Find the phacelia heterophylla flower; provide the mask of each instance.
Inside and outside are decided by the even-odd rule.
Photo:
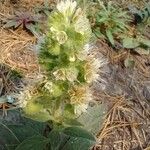
[[[57,9],[60,13],[64,15],[64,17],[67,17],[65,18],[70,17],[72,16],[72,15],[75,11],[77,4],[77,2],[76,1],[68,0],[64,1],[66,0],[62,1],[59,3],[58,3],[56,7],[57,7]]]
[[[79,8],[78,9],[76,1],[66,0],[58,3],[55,11],[49,16],[48,25],[48,29],[43,42],[40,46],[39,58],[39,62],[41,65],[41,70],[44,70],[43,74],[47,78],[42,80],[39,84],[35,84],[36,93],[32,94],[32,89],[25,90],[22,94],[21,99],[24,98],[27,102],[27,106],[23,109],[25,116],[26,116],[39,121],[46,121],[50,120],[61,123],[65,122],[65,120],[74,119],[80,115],[87,110],[89,104],[92,100],[92,95],[89,87],[92,82],[97,80],[98,76],[98,71],[102,63],[98,59],[93,57],[89,53],[90,44],[91,32],[90,24],[84,12]]]
[[[86,62],[84,66],[85,72],[85,76],[84,76],[87,83],[93,83],[91,82],[96,81],[100,78],[100,74],[99,70],[106,64],[106,60],[103,58],[96,58],[91,55],[88,55],[87,58]]]
[[[70,68],[64,68],[57,70],[54,72],[53,71],[53,75],[54,75],[56,80],[65,80],[63,81],[67,80],[71,82],[72,82],[76,81],[78,76],[78,72],[77,68],[73,67],[68,67]]]
[[[79,114],[80,116],[82,112],[86,112],[86,110],[88,107],[89,102],[93,101],[92,100],[92,94],[88,86],[84,85],[80,86],[76,86],[72,87],[73,88],[69,90],[70,99],[70,103],[74,106],[75,110],[75,114],[79,116]]]

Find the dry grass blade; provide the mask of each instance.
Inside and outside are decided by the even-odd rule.
[[[10,66],[11,68],[16,69],[26,74],[38,71],[39,67],[38,66],[37,59],[33,51],[29,49],[30,46],[35,43],[36,39],[35,38],[24,31],[18,29],[18,30],[14,32],[15,31],[9,30],[9,31],[2,29],[0,31],[0,40],[1,38],[0,45],[0,59],[1,63],[4,63]]]
[[[134,111],[128,102],[124,96],[125,95],[119,96],[109,96],[107,93],[106,96],[107,98],[110,104],[110,101],[112,104],[108,112],[106,117],[106,121],[104,123],[103,127],[98,136],[99,141],[101,141],[98,147],[96,148],[99,150],[103,150],[103,148],[111,145],[112,146],[116,149],[128,150],[129,149],[133,146],[137,147],[135,146],[138,144],[143,150],[143,143],[146,141],[145,132],[139,128],[145,124],[146,123],[142,122],[134,116],[132,116],[135,112],[136,114],[138,113]],[[140,140],[144,137],[145,140]],[[141,134],[141,130],[142,132],[142,137]],[[144,118],[142,117],[141,117],[142,119]],[[109,146],[108,150],[110,148]],[[108,143],[109,141],[109,145]]]

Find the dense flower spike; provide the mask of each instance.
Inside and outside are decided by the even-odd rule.
[[[62,1],[61,2],[57,4],[57,7],[58,11],[64,15],[64,17],[70,17],[72,14],[73,16],[73,14],[75,11],[77,5],[76,1],[68,0],[64,1],[66,0]]]
[[[43,42],[40,47],[39,60],[41,65],[46,71],[44,74],[46,77],[36,88],[38,92],[36,95],[28,95],[27,105],[24,110],[26,116],[39,121],[46,121],[51,120],[58,123],[62,123],[66,120],[78,118],[77,117],[87,110],[89,104],[92,100],[92,95],[89,86],[92,82],[97,80],[98,76],[98,71],[102,64],[100,60],[89,55],[90,44],[88,44],[90,40],[91,36],[91,30],[89,22],[84,13],[79,7],[78,9],[76,1],[66,0],[58,3],[55,11],[49,16],[48,27],[48,31]],[[24,95],[26,92],[24,90]]]

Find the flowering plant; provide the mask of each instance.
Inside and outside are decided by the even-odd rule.
[[[98,71],[102,64],[103,66],[103,60],[100,61],[94,54],[89,51],[94,47],[90,44],[91,32],[91,28],[88,20],[84,12],[81,8],[77,8],[77,2],[70,0],[58,2],[56,9],[49,16],[47,32],[38,46],[38,52],[39,63],[41,64],[40,73],[36,76],[32,76],[32,80],[24,80],[25,84],[23,89],[11,97],[15,99],[15,105],[21,107],[26,120],[23,124],[22,131],[20,126],[13,126],[9,132],[13,130],[16,140],[14,146],[16,150],[27,149],[40,150],[44,149],[53,150],[88,150],[95,142],[95,137],[93,136],[99,128],[100,121],[103,111],[103,107],[91,107],[91,102],[93,101],[91,87],[92,82],[98,80],[99,76]],[[2,132],[2,136],[8,134]],[[9,145],[10,137],[6,145]],[[48,126],[48,133],[45,125]]]
[[[48,25],[48,29],[47,33],[44,38],[44,42],[40,44],[39,55],[39,61],[43,69],[42,76],[41,80],[29,86],[18,96],[21,102],[26,105],[23,109],[25,116],[31,118],[35,120],[44,122],[51,120],[56,125],[65,125],[69,126],[73,124],[77,124],[76,118],[78,118],[84,111],[85,113],[92,99],[92,94],[90,88],[90,84],[98,79],[98,72],[101,62],[96,58],[89,54],[90,45],[88,44],[90,40],[91,36],[91,30],[89,22],[84,13],[79,7],[78,9],[76,1],[68,0],[66,1],[62,1],[58,3],[56,9],[49,17]],[[36,78],[33,80],[37,80]]]

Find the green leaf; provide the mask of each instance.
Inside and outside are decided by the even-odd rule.
[[[44,150],[46,146],[46,144],[50,141],[46,140],[48,139],[42,136],[34,136],[25,140],[19,145],[17,147],[15,150]]]
[[[104,23],[102,22],[107,21],[107,18],[103,17],[104,18],[97,16],[97,23]]]
[[[126,68],[133,68],[135,64],[135,61],[129,58],[127,58],[126,60],[125,58],[124,64]]]
[[[150,40],[142,38],[140,38],[139,41],[140,43],[146,46],[150,47]]]
[[[67,118],[63,121],[63,125],[66,126],[83,126],[80,122],[75,119],[71,119]]]
[[[83,138],[73,138],[71,137],[67,142],[62,149],[59,150],[89,150],[91,147],[92,149],[92,147],[95,143],[95,142],[88,140],[87,140]]]
[[[18,138],[8,126],[2,123],[0,125],[0,144],[2,148],[3,146],[6,150],[7,145],[11,145],[16,144],[16,145],[20,143],[20,140]]]
[[[51,116],[50,116],[49,112],[45,111],[47,112],[42,111],[44,112],[40,112],[33,114],[25,114],[27,113],[23,114],[25,116],[23,117],[30,118],[36,121],[45,122],[49,120],[51,120]]]
[[[8,28],[13,27],[17,28],[21,23],[16,22],[15,20],[10,20],[12,21],[8,21],[4,26],[4,28]]]
[[[69,128],[65,128],[63,131],[63,133],[71,137],[78,138],[84,138],[85,140],[89,140],[94,142],[95,140],[95,139],[92,134],[87,131],[84,129],[77,127],[67,127]]]
[[[97,38],[105,38],[105,36],[101,33],[99,28],[97,28],[93,30],[93,32]]]
[[[84,127],[84,128],[90,132],[95,135],[95,133],[96,135],[98,131],[100,131],[104,118],[106,109],[106,106],[104,104],[101,104],[97,105],[92,106],[94,107],[89,106],[89,109],[88,107],[87,112],[83,113],[78,119],[78,120]]]
[[[69,104],[66,104],[64,110],[64,117],[69,118],[71,119],[75,117],[74,110],[74,109],[73,105]]]
[[[50,116],[49,112],[45,110],[44,105],[44,104],[47,105],[48,108],[50,106],[46,103],[47,97],[44,97],[38,96],[36,97],[35,97],[31,100],[30,101],[27,105],[23,110],[23,114],[26,118],[30,118],[36,121],[43,122],[45,122],[51,119]],[[35,104],[35,101],[38,101],[38,103],[36,102]]]
[[[106,34],[108,38],[110,43],[113,45],[115,44],[114,41],[114,39],[111,31],[110,30],[106,30]]]
[[[29,119],[24,118],[24,122],[34,129],[36,132],[42,135],[44,130],[45,130],[46,124],[47,123],[44,123],[36,121]]]
[[[131,48],[132,49],[138,47],[140,44],[136,39],[128,37],[125,37],[123,40],[123,47],[126,48]]]
[[[15,134],[17,138],[21,141],[25,140],[27,138],[31,137],[35,135],[42,135],[44,130],[46,126],[46,124],[44,123],[39,122],[31,120],[32,119],[26,119],[22,120],[24,121],[22,125],[7,125],[10,130]]]
[[[25,139],[34,135],[41,135],[35,130],[33,129],[35,128],[33,128],[28,125],[22,125],[24,126],[20,125],[19,126],[17,125],[10,125],[8,126],[10,130],[11,128],[11,130],[21,142],[22,141]]]
[[[62,129],[61,131],[57,130],[52,130],[49,135],[48,138],[49,138],[51,150],[87,150],[92,146],[95,144],[95,139],[92,134],[85,130],[81,128],[77,127],[70,127],[68,128]]]
[[[80,65],[76,68],[79,70],[78,77],[77,76],[78,81],[82,83],[85,82],[85,70],[83,66],[82,65],[82,64],[78,64]],[[83,65],[84,65],[85,64],[83,64]]]
[[[69,136],[69,140],[66,143],[62,149],[63,150],[87,150],[92,146],[95,144],[95,139],[92,134],[81,128],[77,127],[71,127],[64,129],[63,134],[64,132],[64,134]]]
[[[38,37],[38,34],[36,30],[36,26],[30,23],[26,23],[28,24],[25,24],[26,29],[27,29],[34,35]]]
[[[44,123],[36,122],[29,119],[20,118],[16,118],[21,120],[20,121],[19,124],[17,121],[17,124],[14,122],[7,121],[8,118],[7,119],[2,122],[6,121],[4,122],[6,123],[1,123],[0,126],[0,139],[1,143],[0,145],[6,149],[13,150],[14,150],[16,146],[20,144],[21,142],[30,137],[37,135],[42,135],[45,128],[46,124]],[[17,111],[10,111],[16,114],[14,115],[17,115],[16,112]],[[7,117],[9,117],[10,120],[10,117],[10,116]],[[0,122],[2,121],[1,119]],[[8,116],[9,114],[10,114],[9,112]]]
[[[143,55],[149,55],[150,53],[150,49],[148,49],[139,47],[133,50],[136,51],[138,54]]]
[[[52,130],[49,134],[48,136],[50,143],[51,150],[59,150],[64,146],[67,141],[69,137],[64,134],[63,135],[60,131],[56,130]]]

